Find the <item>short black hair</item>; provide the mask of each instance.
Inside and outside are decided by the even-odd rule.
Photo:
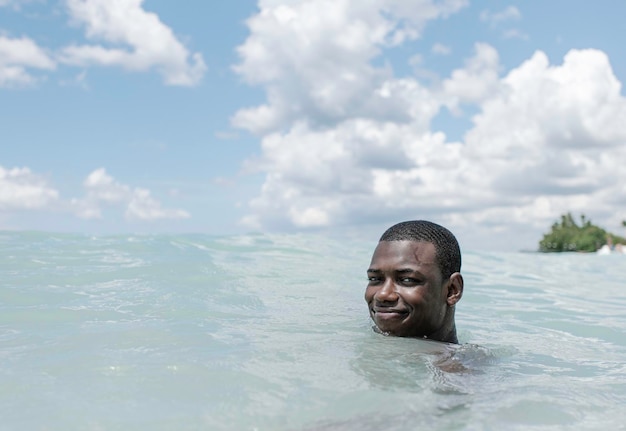
[[[435,247],[436,255],[436,259],[444,280],[449,278],[454,272],[460,272],[461,266],[461,254],[458,242],[454,235],[446,228],[430,221],[422,220],[407,221],[396,224],[385,231],[379,241],[401,241],[406,240],[419,242],[423,241],[432,243]]]

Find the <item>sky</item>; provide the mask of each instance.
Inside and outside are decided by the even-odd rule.
[[[548,2],[445,0],[184,0],[0,0],[0,230],[34,230],[96,234],[139,233],[205,233],[215,235],[245,234],[249,232],[343,234],[358,235],[375,240],[390,224],[411,219],[427,219],[444,225],[457,235],[463,249],[516,251],[536,249],[540,238],[563,213],[583,214],[612,233],[626,235],[620,221],[626,220],[626,57],[624,53],[626,2],[611,1],[553,0]]]

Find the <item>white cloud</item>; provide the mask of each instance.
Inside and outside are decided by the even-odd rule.
[[[189,213],[180,209],[164,209],[158,201],[151,197],[149,189],[135,188],[132,198],[128,205],[126,213],[126,217],[131,220],[147,220],[170,219],[182,219],[191,217]]]
[[[511,23],[509,21],[518,21],[522,19],[522,13],[514,6],[508,6],[508,7],[499,12],[492,12],[489,10],[482,11],[480,15],[480,19],[485,22],[489,23],[491,28],[501,28]],[[516,39],[527,40],[530,38],[527,34],[516,28],[508,28],[502,32],[502,36],[506,39]]]
[[[233,124],[260,134],[280,129],[300,119],[321,126],[354,117],[385,119],[392,121],[408,120],[409,103],[397,104],[398,91],[403,91],[404,84],[391,81],[392,73],[389,68],[376,68],[370,63],[385,47],[396,46],[419,37],[426,22],[456,12],[468,2],[460,0],[450,0],[436,3],[430,0],[380,0],[361,2],[346,0],[302,0],[298,1],[259,1],[260,12],[247,22],[252,35],[237,49],[242,61],[234,68],[248,83],[265,86],[269,98],[266,104],[241,110],[234,116]]]
[[[7,169],[0,166],[0,216],[20,211],[44,210],[48,211],[71,212],[82,219],[95,219],[102,218],[102,207],[120,207],[125,208],[125,218],[131,221],[147,221],[163,219],[183,219],[191,217],[188,212],[180,209],[163,208],[160,202],[152,197],[150,191],[144,188],[133,188],[117,181],[105,172],[104,168],[96,169],[88,175],[83,184],[86,192],[85,197],[66,200],[60,198],[60,193],[54,188],[41,176],[34,173],[27,167]]]
[[[428,89],[413,77],[397,78],[390,69],[373,67],[371,61],[392,44],[402,42],[389,35],[405,25],[403,15],[393,13],[398,2],[369,2],[352,11],[345,2],[330,3],[322,13],[309,1],[294,1],[281,8],[276,2],[261,2],[261,12],[249,21],[251,35],[239,50],[242,60],[236,70],[251,83],[264,86],[268,96],[265,105],[240,111],[234,118],[235,124],[261,134],[262,156],[246,163],[246,171],[266,173],[261,193],[249,203],[251,212],[242,220],[251,226],[271,228],[333,226],[367,222],[388,222],[417,217],[433,219],[467,231],[489,232],[509,238],[533,231],[530,243],[535,245],[542,231],[564,211],[583,211],[600,222],[626,218],[626,170],[621,166],[626,158],[626,103],[606,55],[598,50],[572,50],[560,65],[552,65],[541,51],[503,76],[497,51],[487,44],[476,44],[475,55],[439,85]],[[461,142],[449,142],[445,135],[432,129],[432,121],[445,106],[454,109],[463,102],[478,112]],[[350,33],[361,34],[351,44]],[[418,38],[419,31],[406,33]]]
[[[507,39],[515,39],[528,40],[529,36],[518,29],[509,29],[505,31],[504,30],[503,37]]]
[[[133,193],[130,187],[114,180],[114,178],[107,174],[105,168],[99,168],[90,173],[85,180],[83,184],[89,195],[89,197],[95,201],[99,201],[112,204],[126,201],[130,199]]]
[[[487,10],[482,11],[480,15],[480,19],[493,25],[495,25],[505,21],[518,20],[522,18],[521,12],[514,6],[508,6],[508,7],[499,12],[492,12]]]
[[[58,191],[53,188],[41,177],[33,173],[27,168],[18,168],[6,169],[0,166],[0,211],[9,212],[19,210],[26,210],[43,209],[49,207],[57,202],[59,195]]]
[[[475,45],[475,56],[467,60],[464,68],[453,71],[451,77],[443,82],[443,87],[445,94],[453,99],[452,105],[455,106],[458,102],[467,103],[477,103],[487,98],[493,97],[499,90],[500,85],[499,80],[499,73],[500,67],[499,60],[499,56],[496,50],[489,45],[483,43],[479,43]]]
[[[436,54],[443,55],[448,55],[451,53],[451,49],[449,46],[439,43],[435,43],[432,47],[432,52]]]
[[[37,80],[29,71],[29,69],[51,70],[55,68],[55,63],[34,41],[26,37],[18,38],[10,38],[0,35],[0,87],[31,85]]]
[[[550,66],[546,55],[539,52],[519,67],[511,71],[502,81],[508,90],[483,103],[482,112],[474,118],[475,127],[466,135],[467,155],[480,162],[481,166],[490,171],[494,190],[529,199],[536,195],[556,196],[601,195],[614,187],[613,193],[624,195],[618,189],[626,180],[626,172],[619,168],[619,160],[626,160],[626,131],[620,125],[626,121],[626,100],[620,95],[621,85],[613,75],[608,59],[604,53],[594,50],[570,51],[566,56],[562,66]],[[599,199],[596,208],[602,205]]]
[[[260,196],[250,203],[255,215],[247,221],[273,227],[292,225],[300,227],[333,225],[347,223],[351,220],[369,221],[418,206],[440,211],[464,204],[464,190],[453,187],[456,183],[468,181],[462,168],[464,164],[459,158],[460,144],[446,144],[444,134],[425,131],[419,124],[398,124],[355,119],[343,122],[331,130],[315,131],[302,124],[295,125],[287,135],[273,134],[263,139],[263,159],[255,163],[256,167],[268,173]],[[445,200],[440,197],[445,190],[448,194]]]
[[[152,198],[150,190],[142,188],[133,188],[117,181],[107,173],[104,168],[99,168],[89,174],[83,184],[87,195],[81,199],[73,199],[71,203],[76,214],[81,218],[90,219],[102,217],[101,206],[126,206],[126,218],[130,220],[149,220],[190,218],[189,212],[178,209],[164,209],[158,201]]]
[[[88,39],[105,42],[106,45],[74,45],[63,48],[60,59],[65,63],[81,66],[97,65],[110,66],[119,66],[132,71],[144,71],[154,68],[161,73],[166,83],[172,85],[196,85],[207,70],[200,52],[191,54],[177,38],[169,27],[162,23],[156,14],[145,11],[142,7],[143,0],[66,0],[70,15],[77,23],[85,25]]]

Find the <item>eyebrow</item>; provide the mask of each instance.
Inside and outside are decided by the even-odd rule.
[[[404,268],[394,271],[397,273],[414,273],[419,272],[418,270],[409,268]]]
[[[400,269],[394,271],[394,272],[403,274],[408,273],[419,273],[420,271],[415,269],[407,268],[402,268]],[[373,269],[371,268],[367,270],[367,273],[382,273],[383,271],[379,269]]]

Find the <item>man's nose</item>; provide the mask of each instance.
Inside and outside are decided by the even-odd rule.
[[[397,301],[398,297],[395,286],[392,279],[388,278],[384,282],[380,289],[376,293],[374,297],[377,301],[382,302],[393,302]]]

